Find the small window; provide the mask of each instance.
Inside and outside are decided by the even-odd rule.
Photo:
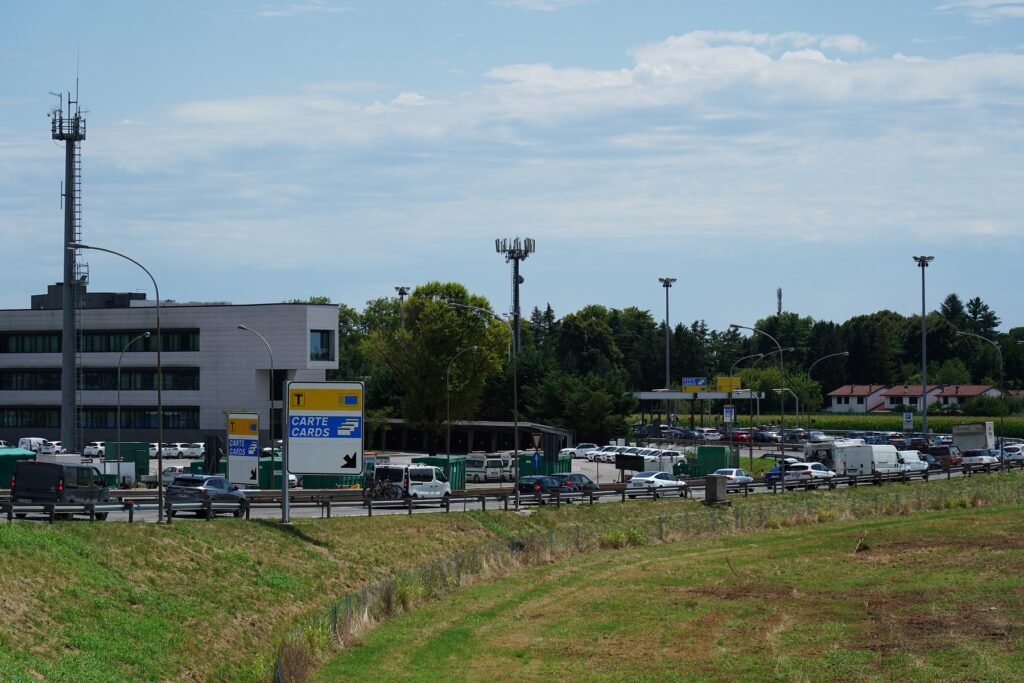
[[[417,468],[415,469],[409,469],[409,475],[410,481],[420,483],[432,482],[433,478],[433,469],[423,468]]]
[[[333,361],[333,331],[329,330],[310,330],[310,336],[309,357],[311,361]]]
[[[87,468],[79,468],[77,471],[77,485],[87,487],[92,483],[94,478],[92,470]]]
[[[435,476],[438,481],[445,484],[448,480],[443,471],[439,468],[435,468]]]

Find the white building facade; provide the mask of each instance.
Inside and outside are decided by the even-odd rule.
[[[337,305],[328,304],[162,304],[160,308],[162,385],[165,442],[198,441],[210,435],[224,435],[227,412],[257,412],[263,438],[268,437],[272,354],[256,334],[238,328],[241,324],[265,336],[273,355],[275,437],[281,438],[282,385],[286,380],[323,381],[338,366]],[[118,404],[121,412],[122,441],[157,441],[156,338],[157,308],[137,295],[110,295],[104,308],[84,308],[77,312],[77,439],[116,441]],[[62,311],[58,309],[0,310],[0,438],[11,442],[28,435],[60,439]],[[102,295],[89,294],[94,306]],[[118,397],[118,368],[122,377]],[[134,339],[148,331],[150,338]]]

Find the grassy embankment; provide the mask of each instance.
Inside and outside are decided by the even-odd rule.
[[[868,519],[920,510],[1022,503],[1024,476],[1017,473],[957,481],[738,499],[730,510],[709,510],[690,500],[660,500],[543,510],[527,517],[501,512],[300,520],[287,530],[273,523],[232,520],[176,523],[172,525],[70,522],[53,525],[30,523],[0,524],[0,610],[0,670],[7,681],[268,680],[276,662],[286,674],[311,670],[339,643],[349,642],[378,620],[431,603],[458,588],[513,573],[519,568],[597,549],[840,519]]]
[[[417,681],[501,679],[523,681],[770,681],[775,680],[1018,681],[1024,662],[1024,518],[1016,505],[827,524],[778,532],[757,531],[574,557],[456,593],[451,599],[402,616],[367,634],[315,676],[318,681]]]

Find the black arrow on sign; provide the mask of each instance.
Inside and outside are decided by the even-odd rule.
[[[254,468],[250,473],[250,479],[252,480],[256,479],[256,469]]]
[[[356,467],[356,453],[351,453],[353,454],[343,456],[343,461],[341,467],[343,469],[350,469]]]

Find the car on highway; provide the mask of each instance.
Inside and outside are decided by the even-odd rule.
[[[600,486],[582,473],[557,473],[550,476],[561,482],[573,491],[583,492],[598,491]]]
[[[94,458],[98,457],[102,458],[105,454],[105,441],[94,441],[88,443],[85,447],[82,454],[86,457]]]
[[[666,472],[656,471],[642,471],[633,475],[626,483],[626,492],[631,498],[635,498],[638,490],[646,493],[649,489],[656,489],[669,487],[678,488],[680,496],[684,496],[688,485],[683,481],[674,475]]]
[[[396,464],[377,465],[374,471],[373,480],[380,482],[389,482],[398,486],[400,498],[425,499],[431,499],[440,500],[445,507],[451,495],[451,484],[441,468],[423,464],[400,465]]]
[[[901,466],[901,470],[909,475],[917,473],[927,472],[929,468],[929,463],[921,457],[921,453],[917,450],[902,450],[898,452],[898,460]]]
[[[568,493],[573,491],[572,486],[551,476],[545,475],[527,475],[519,478],[516,485],[517,490],[520,495],[536,495],[552,493]]]
[[[234,502],[239,504],[237,508],[222,510],[211,510],[210,514],[232,514],[236,517],[242,517],[244,510],[242,506],[245,496],[244,492],[237,486],[231,484],[221,475],[195,474],[186,474],[175,477],[166,488],[165,499],[168,503]],[[194,511],[197,517],[207,517],[207,511],[200,509]],[[173,510],[169,514],[173,517],[177,512]]]
[[[1024,446],[1017,444],[1011,444],[1013,445],[1008,445],[1003,448],[1003,462],[1008,466],[1020,466],[1024,467]]]
[[[962,464],[962,455],[959,448],[954,445],[944,445],[940,446],[932,446],[926,451],[938,461],[940,468],[945,469],[951,469],[958,467]]]
[[[728,490],[734,488],[738,489],[750,486],[754,481],[753,477],[747,474],[743,469],[735,468],[722,468],[713,472],[713,475],[725,477],[727,481],[726,486]]]
[[[1001,466],[999,460],[990,449],[971,449],[962,452],[961,465],[965,474],[974,471],[983,471],[988,472]]]
[[[818,462],[799,462],[788,464],[785,469],[785,483],[787,490],[796,486],[803,486],[807,488],[813,488],[819,485],[827,485],[830,489],[835,487],[834,479],[837,475],[823,464]]]
[[[780,482],[782,469],[780,465],[775,465],[764,473],[764,480],[766,484],[776,484]]]

